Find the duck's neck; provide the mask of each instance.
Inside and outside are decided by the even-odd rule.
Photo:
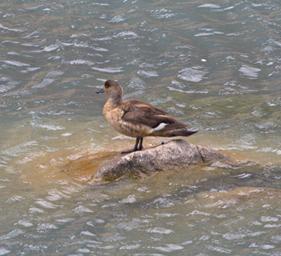
[[[121,95],[119,96],[120,95],[113,97],[109,97],[106,102],[106,105],[111,106],[111,108],[114,108],[121,104],[122,100],[122,96]]]

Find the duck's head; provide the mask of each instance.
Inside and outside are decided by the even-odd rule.
[[[115,81],[111,80],[107,80],[104,84],[104,88],[96,92],[99,93],[105,93],[106,97],[106,99],[110,99],[116,103],[122,100],[123,91],[121,86]]]

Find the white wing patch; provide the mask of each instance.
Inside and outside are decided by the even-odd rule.
[[[168,124],[166,123],[162,123],[164,122],[161,123],[156,127],[152,130],[154,131],[159,131],[166,127]]]

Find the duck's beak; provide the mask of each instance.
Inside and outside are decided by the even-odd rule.
[[[95,92],[98,94],[104,93],[105,92],[103,88],[99,89]]]

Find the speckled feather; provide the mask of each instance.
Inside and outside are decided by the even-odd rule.
[[[107,121],[119,132],[132,137],[161,136],[165,137],[180,136],[188,136],[196,132],[189,130],[187,125],[178,121],[164,111],[150,104],[136,100],[122,101],[122,89],[117,82],[108,80],[105,84],[105,90],[107,94],[107,100],[103,109],[103,113]]]

